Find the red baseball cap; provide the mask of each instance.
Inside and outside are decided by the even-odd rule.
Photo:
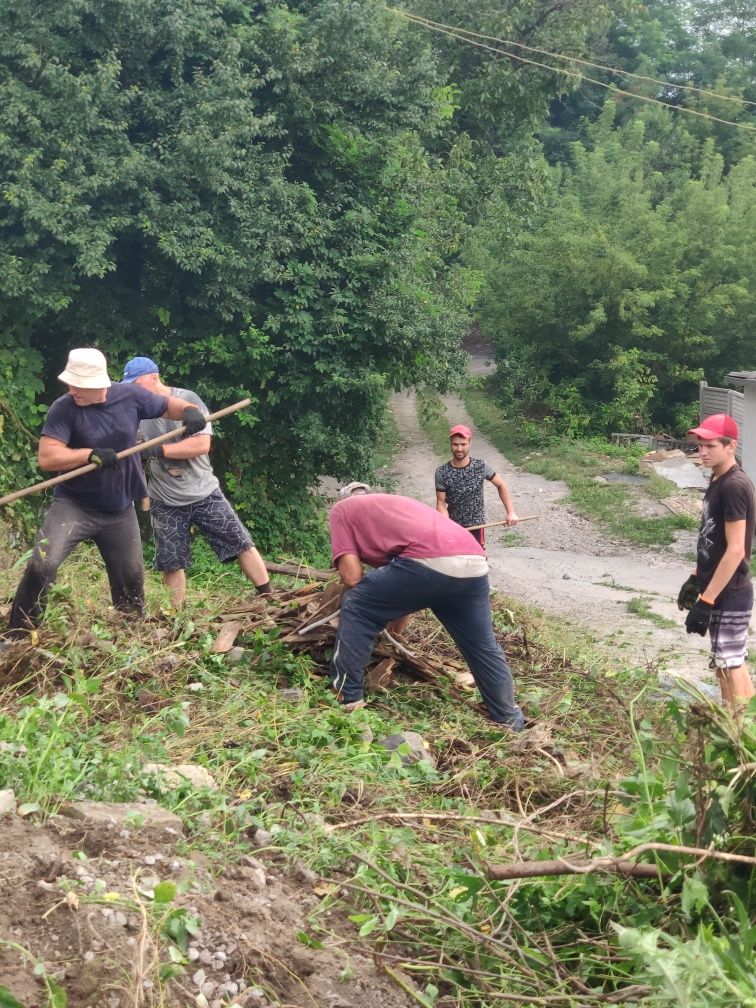
[[[449,434],[450,438],[456,435],[469,439],[472,437],[472,432],[470,428],[463,424],[457,424],[450,429]]]
[[[699,427],[694,428],[688,431],[688,434],[695,435],[705,440],[713,440],[724,437],[736,440],[739,436],[739,432],[737,424],[731,416],[723,413],[719,413],[706,418]]]

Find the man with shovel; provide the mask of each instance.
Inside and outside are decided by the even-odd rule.
[[[150,459],[148,481],[151,521],[156,549],[155,564],[171,594],[174,608],[184,604],[186,592],[186,570],[190,564],[190,529],[194,524],[223,563],[235,561],[259,594],[271,594],[271,585],[265,564],[251,537],[222,491],[209,459],[212,427],[209,423],[198,432],[145,450],[141,458]],[[127,362],[122,379],[123,384],[134,384],[161,396],[176,395],[194,403],[205,415],[208,411],[203,402],[193,391],[169,387],[162,382],[157,364],[149,357],[135,357]],[[140,435],[147,441],[179,426],[164,418],[145,420],[140,426]]]
[[[472,431],[465,424],[458,424],[449,429],[452,458],[436,470],[435,476],[436,498],[436,510],[469,530],[482,547],[485,542],[484,528],[469,529],[473,526],[482,526],[485,522],[485,515],[483,486],[486,479],[497,489],[506,514],[507,527],[515,526],[519,520],[514,508],[510,492],[502,477],[482,459],[470,458]]]
[[[467,662],[492,720],[517,733],[525,726],[522,713],[514,702],[512,677],[506,658],[493,633],[489,593],[488,567],[483,548],[460,526],[426,505],[408,497],[371,492],[365,484],[353,483],[344,488],[345,496],[335,504],[328,515],[333,560],[343,584],[349,589],[343,595],[331,668],[331,684],[346,712],[362,708],[364,671],[376,639],[384,628],[410,613],[429,607],[450,634]],[[376,568],[364,574],[363,563]]]
[[[69,389],[49,407],[38,448],[38,464],[43,471],[68,472],[92,463],[98,468],[57,486],[30,560],[18,586],[10,615],[8,638],[18,637],[38,626],[44,614],[48,590],[55,581],[60,565],[80,542],[94,541],[106,565],[114,608],[142,615],[144,600],[144,574],[142,548],[134,502],[145,497],[146,488],[137,456],[118,460],[117,453],[135,445],[140,421],[163,416],[183,424],[193,434],[205,427],[205,418],[196,405],[183,399],[154,393],[131,386],[111,383],[104,354],[93,348],[78,348],[70,352],[65,370],[58,377]]]

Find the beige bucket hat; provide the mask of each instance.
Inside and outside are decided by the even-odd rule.
[[[78,348],[70,351],[65,370],[58,375],[59,380],[73,387],[87,389],[98,389],[110,387],[111,381],[108,375],[106,358],[100,351],[94,348]]]

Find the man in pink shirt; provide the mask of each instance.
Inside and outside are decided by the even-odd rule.
[[[426,505],[408,497],[370,492],[364,484],[349,484],[350,495],[336,503],[328,516],[333,561],[347,590],[343,596],[337,636],[331,666],[331,682],[346,710],[363,706],[363,676],[377,636],[391,621],[429,607],[451,635],[470,667],[491,719],[515,731],[523,730],[523,714],[514,702],[512,677],[504,654],[494,635],[490,608],[488,567],[484,551],[464,528]],[[376,569],[364,574],[363,562]]]

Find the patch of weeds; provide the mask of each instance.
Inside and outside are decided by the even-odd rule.
[[[0,948],[4,948],[16,954],[31,965],[33,973],[45,991],[45,1001],[42,1008],[67,1008],[67,996],[63,988],[50,972],[44,961],[34,956],[29,950],[19,943],[0,938]],[[0,1008],[25,1008],[6,987],[0,984]]]
[[[528,471],[566,483],[570,491],[566,502],[582,515],[597,522],[611,535],[644,545],[668,545],[674,541],[676,530],[697,528],[698,522],[688,516],[670,514],[662,517],[648,518],[634,511],[634,494],[621,484],[594,483],[594,477],[610,471],[626,472],[637,467],[637,460],[643,449],[614,445],[596,438],[579,441],[553,438],[543,439],[536,426],[506,418],[479,385],[471,385],[464,393],[465,404],[476,425],[506,457]],[[528,435],[534,435],[535,441],[528,441]]]
[[[635,597],[627,602],[626,607],[627,611],[653,623],[658,627],[674,629],[679,625],[675,622],[654,612],[651,608],[647,599],[643,597]]]
[[[516,529],[508,529],[502,526],[503,532],[500,536],[501,545],[505,547],[513,547],[521,545],[525,542],[524,535]]]
[[[614,577],[610,577],[609,580],[604,580],[593,582],[593,585],[611,588],[619,591],[628,592],[635,592],[637,588],[624,585],[615,581]],[[653,595],[658,594],[652,592]]]
[[[745,852],[751,834],[756,733],[750,713],[740,726],[698,698],[691,711],[632,698],[656,680],[652,672],[633,670],[597,655],[586,633],[494,595],[495,623],[514,670],[518,696],[554,737],[550,748],[528,749],[479,714],[476,695],[447,684],[440,689],[414,680],[371,698],[368,707],[348,716],[330,698],[312,660],[290,651],[274,630],[244,636],[245,663],[232,667],[210,651],[215,617],[238,604],[238,594],[222,581],[206,589],[198,579],[194,610],[157,626],[181,662],[164,667],[152,656],[157,622],[113,626],[109,639],[79,650],[79,666],[102,663],[101,643],[108,647],[96,690],[85,692],[84,673],[59,677],[48,689],[26,699],[11,687],[0,692],[1,737],[25,748],[25,778],[43,798],[57,788],[104,798],[133,789],[177,808],[187,827],[186,843],[206,851],[214,863],[240,856],[258,826],[269,830],[282,866],[295,861],[324,875],[303,943],[331,940],[336,921],[351,918],[344,940],[411,975],[418,1004],[451,1003],[463,1008],[500,1004],[502,990],[514,1001],[572,1003],[577,983],[603,1004],[637,984],[663,1005],[666,960],[647,961],[681,942],[689,958],[700,932],[739,1003],[747,1004],[750,939],[735,910],[734,896],[747,906],[749,877],[726,862],[646,850],[644,863],[658,866],[664,878],[632,879],[600,872],[509,880],[494,877],[491,865],[629,854],[637,844],[667,843]],[[134,910],[147,916],[157,972],[156,990],[187,968],[187,940],[198,923],[176,904],[173,882],[159,883],[148,908],[132,901]],[[211,770],[219,789],[165,788],[141,773],[145,762],[197,763]],[[398,731],[417,730],[430,742],[438,766],[406,765],[371,740]],[[446,655],[442,631],[419,616],[409,629],[434,638],[439,656]],[[75,594],[64,605],[74,626],[90,601]],[[611,923],[638,931],[641,941],[623,945]],[[139,693],[148,690],[167,706],[147,712]],[[281,697],[280,686],[295,684],[303,691],[296,704]],[[18,756],[0,747],[4,770]],[[710,1008],[726,1006],[717,989]],[[44,643],[63,652],[66,639]]]
[[[385,410],[381,428],[376,441],[373,457],[373,465],[376,470],[384,469],[390,467],[393,461],[399,439],[399,433],[395,418],[391,409],[387,406]]]
[[[436,456],[444,460],[450,458],[450,445],[449,434],[450,424],[443,399],[437,392],[430,390],[424,390],[417,393],[417,415],[421,427],[431,445]]]
[[[661,502],[673,494],[677,492],[678,488],[674,482],[664,477],[652,470],[649,476],[646,488],[647,492],[653,499]]]

